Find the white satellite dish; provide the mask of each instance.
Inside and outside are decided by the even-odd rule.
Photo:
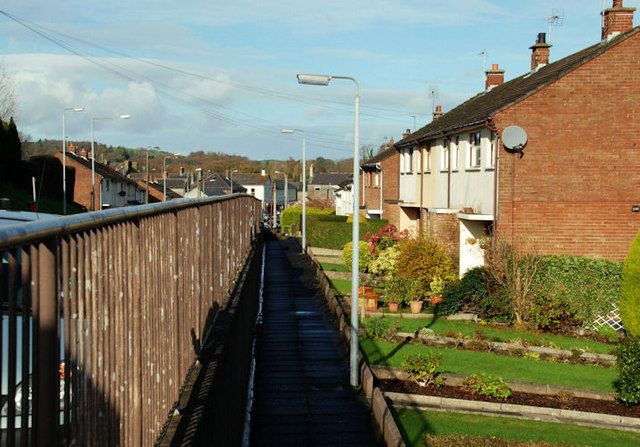
[[[506,149],[513,151],[521,151],[527,143],[527,135],[525,131],[521,127],[517,126],[509,126],[503,131],[502,136],[502,140],[504,145]]]

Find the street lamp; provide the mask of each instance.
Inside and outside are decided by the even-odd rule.
[[[284,209],[286,209],[288,205],[288,177],[287,173],[279,171],[275,171],[275,173],[283,174],[284,176]]]
[[[302,253],[305,253],[306,249],[306,136],[303,130],[297,129],[282,129],[281,133],[292,133],[297,132],[302,134],[302,184],[303,188],[302,209]]]
[[[352,386],[358,386],[358,297],[359,247],[359,154],[359,86],[357,81],[351,77],[307,74],[298,74],[297,79],[300,84],[327,86],[332,79],[343,79],[350,80],[355,84],[354,131],[353,176],[353,213],[352,236],[352,272],[351,305],[351,331],[350,354],[350,382]]]
[[[175,154],[169,156],[165,156],[163,160],[163,201],[167,202],[166,201],[166,182],[167,178],[166,171],[166,160],[175,157],[179,156],[179,154],[177,153],[173,153]],[[148,189],[148,184],[147,187]]]
[[[231,190],[231,194],[233,194],[233,173],[238,172],[238,169],[234,169],[236,170],[231,171],[230,176]]]
[[[67,215],[67,206],[66,183],[66,147],[65,124],[65,112],[70,111],[76,112],[80,112],[84,111],[84,107],[78,107],[76,108],[64,108],[62,115],[62,148],[63,170],[62,180],[63,202],[63,215]]]
[[[92,181],[91,204],[91,211],[95,210],[95,163],[94,140],[94,122],[98,120],[115,119],[128,119],[132,116],[128,115],[121,115],[116,117],[92,117],[91,122],[91,157],[92,161],[91,165],[92,171]]]

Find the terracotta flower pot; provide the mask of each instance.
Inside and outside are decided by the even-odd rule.
[[[410,301],[410,304],[411,312],[415,314],[419,313],[422,311],[423,303],[422,301]]]
[[[399,303],[388,303],[388,305],[389,311],[393,312],[397,312],[398,311]]]

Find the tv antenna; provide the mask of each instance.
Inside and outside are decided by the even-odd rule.
[[[432,113],[435,113],[436,107],[437,90],[437,86],[430,86],[430,96],[432,100]]]
[[[484,50],[477,54],[483,56],[483,80],[486,85],[487,76],[486,71],[486,61],[488,53],[486,49],[482,49]]]
[[[564,19],[564,9],[552,9],[551,15],[543,20],[547,21],[549,29],[548,32],[548,38],[546,42],[551,43],[552,30],[552,26],[562,26]]]

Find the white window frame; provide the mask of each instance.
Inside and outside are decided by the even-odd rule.
[[[467,167],[471,169],[476,169],[481,167],[482,159],[482,135],[481,131],[469,132],[468,145],[468,151],[467,149],[468,158]]]
[[[446,139],[443,139],[442,143],[440,146],[441,161],[440,166],[441,171],[448,171],[449,167],[450,159],[450,148],[451,144],[450,143],[448,144]]]
[[[459,162],[459,157],[460,149],[459,151],[460,143],[460,138],[461,137],[457,136],[451,140],[450,144],[451,164],[451,171],[458,171],[460,163]]]
[[[497,149],[497,134],[495,131],[491,131],[490,135],[489,144],[489,153],[487,159],[487,168],[495,168]]]

